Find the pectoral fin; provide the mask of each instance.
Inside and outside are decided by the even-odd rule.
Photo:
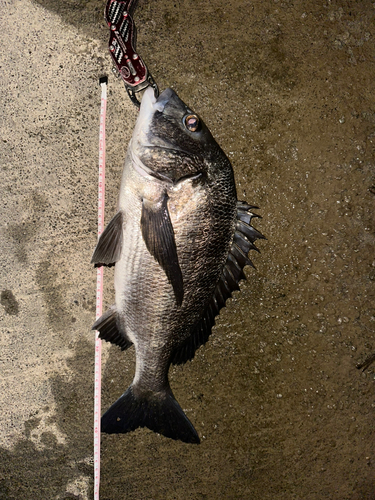
[[[183,282],[182,273],[179,265],[173,227],[170,218],[167,203],[168,197],[166,193],[162,200],[156,203],[152,203],[145,199],[143,201],[141,220],[142,235],[148,250],[165,272],[169,281],[173,288],[177,304],[181,306],[183,298]]]
[[[95,268],[103,265],[112,265],[120,259],[122,247],[123,231],[122,227],[123,223],[123,214],[120,210],[111,220],[101,235],[98,242],[90,262],[95,264]]]

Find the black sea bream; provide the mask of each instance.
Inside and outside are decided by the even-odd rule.
[[[102,431],[108,433],[125,433],[145,426],[168,437],[191,443],[199,443],[198,434],[175,399],[168,382],[169,364],[181,364],[193,358],[197,348],[207,341],[216,316],[240,281],[245,278],[243,267],[252,264],[247,255],[250,249],[255,249],[254,240],[264,237],[251,226],[253,206],[237,201],[232,165],[201,119],[181,101],[173,90],[167,88],[157,99],[152,88],[148,88],[144,94],[134,132],[127,152],[120,190],[118,211],[101,235],[92,259],[96,265],[109,265],[115,263],[115,281],[116,303],[92,327],[100,332],[100,338],[126,349],[134,343],[136,354],[136,372],[132,384],[102,417]]]

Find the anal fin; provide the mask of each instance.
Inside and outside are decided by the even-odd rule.
[[[123,214],[120,210],[111,220],[106,227],[100,237],[92,257],[91,262],[97,267],[104,265],[110,266],[115,264],[120,259],[121,255],[123,235]]]
[[[98,337],[121,347],[121,350],[124,350],[130,347],[132,343],[129,339],[126,334],[123,330],[119,328],[118,321],[118,315],[115,306],[113,306],[105,312],[94,324],[92,327],[92,330],[96,330],[100,332]]]

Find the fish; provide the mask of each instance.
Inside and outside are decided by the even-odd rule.
[[[114,266],[115,303],[94,324],[92,329],[98,331],[100,338],[125,350],[134,344],[136,357],[136,366],[134,378],[130,386],[102,416],[100,429],[105,433],[127,433],[142,426],[170,438],[187,443],[200,443],[199,435],[173,395],[168,379],[170,364],[183,364],[194,357],[196,350],[208,340],[217,315],[234,290],[239,290],[239,282],[245,279],[244,266],[254,266],[248,255],[250,250],[258,250],[254,242],[265,237],[251,224],[253,217],[260,217],[252,211],[258,208],[243,201],[238,201],[232,165],[201,118],[184,103],[171,88],[167,88],[157,98],[151,86],[144,91],[139,113],[127,151],[121,182],[117,212],[101,234],[91,260],[97,266]]]

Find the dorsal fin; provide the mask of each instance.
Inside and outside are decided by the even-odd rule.
[[[246,279],[243,269],[246,265],[254,266],[248,256],[248,252],[251,250],[259,251],[253,242],[258,239],[265,239],[265,237],[250,224],[253,217],[261,217],[251,211],[259,207],[249,205],[245,202],[237,201],[237,217],[236,228],[229,253],[213,295],[202,317],[192,330],[192,334],[188,337],[182,345],[177,348],[172,358],[172,364],[182,364],[194,357],[196,351],[199,347],[207,342],[212,328],[215,323],[215,318],[226,304],[226,300],[231,297],[234,290],[239,290],[239,281]]]

